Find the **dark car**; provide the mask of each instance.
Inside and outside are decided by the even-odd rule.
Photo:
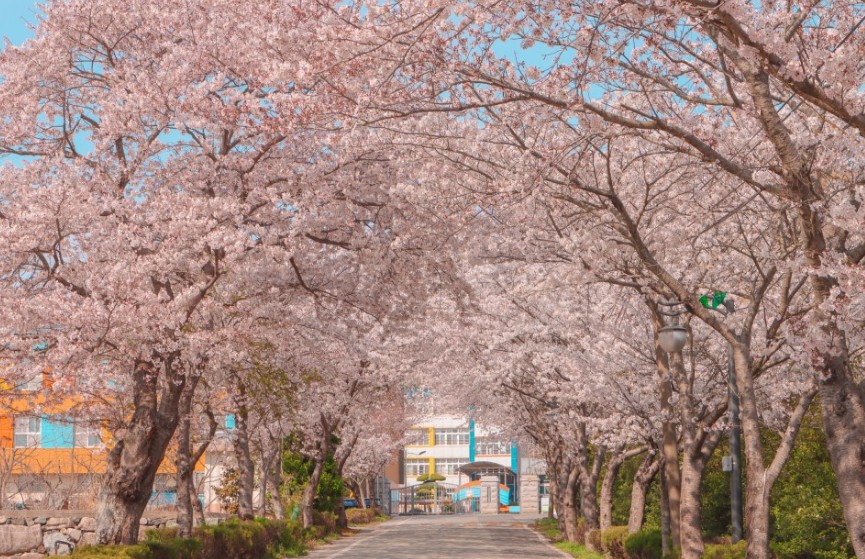
[[[356,499],[348,498],[344,498],[343,501],[343,505],[344,509],[357,508],[359,505]]]
[[[365,507],[370,508],[373,506],[373,502],[371,498],[366,498],[364,502],[365,502]],[[377,498],[375,500],[375,506],[380,508],[381,506],[381,499]]]

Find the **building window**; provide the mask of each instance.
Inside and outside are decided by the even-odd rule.
[[[454,475],[458,473],[457,469],[466,464],[466,460],[457,458],[443,458],[441,459],[436,459],[435,464],[435,472],[444,475]]]
[[[428,429],[409,429],[406,434],[406,446],[429,446],[429,433]]]
[[[469,433],[468,429],[460,428],[452,428],[448,429],[435,429],[435,445],[469,445]]]
[[[490,440],[477,441],[476,448],[476,454],[481,455],[506,455],[511,453],[511,442]]]
[[[406,471],[406,476],[417,476],[429,473],[429,461],[425,459],[407,459],[405,463]]]
[[[41,421],[39,417],[25,416],[14,418],[14,448],[31,448],[39,446],[41,439]]]
[[[92,448],[100,446],[102,444],[101,435],[101,428],[97,425],[93,425],[75,424],[74,429],[74,446],[81,448]]]

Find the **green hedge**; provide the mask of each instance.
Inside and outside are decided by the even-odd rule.
[[[78,559],[104,559],[109,557],[124,559],[260,559],[272,557],[297,556],[305,552],[304,542],[306,534],[299,523],[294,521],[275,521],[260,519],[253,521],[241,521],[233,519],[222,524],[195,528],[192,539],[177,538],[177,529],[152,530],[147,533],[147,539],[139,544],[131,546],[95,546],[76,549],[72,556]]]
[[[745,540],[741,540],[735,544],[706,544],[703,559],[746,559],[746,548],[747,544]]]
[[[607,555],[613,559],[629,559],[625,549],[625,539],[628,537],[627,526],[616,526],[600,532],[601,548]]]
[[[630,559],[662,559],[663,554],[662,549],[662,537],[660,529],[656,528],[646,528],[638,532],[627,536],[624,543],[625,551],[627,555]]]

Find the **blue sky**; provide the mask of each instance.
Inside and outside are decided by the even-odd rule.
[[[37,2],[34,0],[0,0],[0,37],[7,38],[14,44],[20,44],[33,35],[27,26],[28,22],[35,23],[36,19],[37,7]],[[2,43],[0,43],[0,48],[2,48]]]

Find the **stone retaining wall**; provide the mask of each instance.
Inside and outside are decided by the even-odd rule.
[[[0,512],[0,558],[38,559],[51,555],[68,555],[76,547],[96,544],[96,519],[91,516],[79,516],[63,514],[67,511],[58,511],[41,516],[23,515],[20,510],[5,516]],[[142,528],[140,535],[143,539],[146,528],[158,528],[176,526],[174,515],[159,517],[149,516],[141,520]]]

